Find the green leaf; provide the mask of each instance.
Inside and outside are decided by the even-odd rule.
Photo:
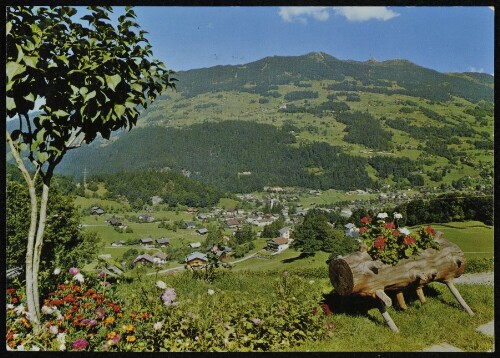
[[[38,62],[38,58],[34,56],[25,56],[23,60],[26,65],[35,69]]]
[[[56,58],[60,60],[66,64],[67,65],[69,65],[69,62],[66,56],[64,55],[60,55],[62,56],[56,56]]]
[[[125,106],[116,104],[114,106],[114,110],[118,117],[122,117],[125,112],[126,108]]]
[[[57,117],[60,118],[60,117],[69,116],[69,113],[66,112],[60,109],[52,113]]]
[[[43,163],[47,161],[49,157],[48,153],[44,152],[38,153],[37,154],[37,161],[42,164]]]
[[[96,96],[96,91],[94,91],[90,92],[88,95],[84,95],[84,102],[88,102],[88,101]]]
[[[17,75],[22,73],[24,72],[26,68],[25,66],[21,64],[16,62],[11,61],[6,64],[6,73],[9,80],[10,81]]]
[[[12,22],[8,21],[10,22],[7,22],[6,27],[6,35],[10,34],[10,32],[12,28]]]
[[[121,80],[121,76],[118,74],[116,74],[112,76],[105,75],[106,81],[109,88],[114,91],[116,87],[120,82]]]
[[[136,91],[142,92],[142,85],[138,83],[134,83],[132,84],[131,85],[132,89]]]
[[[35,97],[33,93],[32,93],[28,94],[29,95],[22,97],[25,99],[30,102],[35,102]]]
[[[16,106],[14,99],[11,97],[6,97],[6,107],[8,111],[13,110],[17,107]]]

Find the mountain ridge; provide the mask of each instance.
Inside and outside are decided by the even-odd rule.
[[[95,173],[172,168],[177,171],[191,171],[196,179],[234,191],[249,191],[263,185],[293,185],[317,188],[355,188],[359,185],[376,188],[386,185],[402,187],[452,185],[473,178],[469,185],[490,186],[488,176],[492,172],[493,122],[493,83],[489,75],[468,73],[443,74],[402,59],[379,61],[343,61],[321,51],[299,56],[271,56],[242,65],[227,65],[179,72],[178,92],[163,95],[141,113],[137,128],[130,132],[120,132],[110,141],[96,142],[81,150],[69,152],[57,170],[79,176],[84,167]],[[354,164],[362,169],[358,174],[359,180],[338,172],[350,170]],[[253,174],[250,178],[240,178],[237,173],[247,171],[249,165]],[[294,172],[293,176],[280,164],[279,160],[287,162]],[[242,151],[241,144],[246,146],[258,160]],[[247,140],[242,136],[262,137],[261,141]],[[280,142],[279,137],[288,138],[286,143]],[[247,162],[238,164],[237,157]]]

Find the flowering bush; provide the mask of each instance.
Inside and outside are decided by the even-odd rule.
[[[393,213],[394,221],[385,221],[388,217],[388,213],[379,213],[375,219],[368,217],[361,218],[362,226],[359,228],[360,238],[365,245],[368,253],[374,260],[378,260],[386,264],[395,265],[402,259],[411,257],[417,255],[424,250],[428,248],[440,249],[439,243],[434,240],[435,230],[430,226],[419,228],[416,232],[412,233],[406,228],[399,228],[398,221],[403,216],[398,213]]]
[[[220,275],[225,282],[215,285],[204,282],[194,281],[188,272],[168,278],[168,283],[156,279],[117,283],[116,290],[106,289],[105,276],[94,278],[77,270],[60,270],[54,280],[62,280],[44,301],[41,310],[42,331],[38,335],[33,334],[25,304],[22,289],[12,288],[7,289],[7,350],[82,351],[133,351],[257,351],[284,350],[302,343],[319,339],[332,332],[333,327],[319,305],[322,290],[317,289],[307,280],[292,273],[274,274],[265,283],[255,279],[255,275],[242,273]],[[261,290],[266,294],[256,294],[256,290]],[[74,279],[81,274],[84,280]],[[228,285],[232,281],[236,285]],[[237,284],[242,285],[235,290]]]

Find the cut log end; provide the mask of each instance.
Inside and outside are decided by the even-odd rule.
[[[354,285],[353,274],[350,267],[343,259],[338,259],[330,263],[329,270],[329,274],[331,282],[333,286],[338,293],[343,296],[349,295],[352,293]]]

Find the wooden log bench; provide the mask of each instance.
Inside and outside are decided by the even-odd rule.
[[[464,254],[458,246],[442,238],[442,232],[437,232],[434,239],[440,244],[440,250],[430,248],[425,250],[417,256],[401,260],[394,266],[383,263],[379,261],[374,261],[364,249],[330,261],[329,266],[329,276],[332,284],[339,295],[346,296],[356,295],[373,297],[378,300],[380,312],[389,326],[394,332],[398,332],[398,328],[385,308],[392,306],[392,301],[385,291],[395,291],[398,304],[403,310],[407,308],[402,291],[407,288],[415,289],[418,297],[423,305],[426,301],[422,287],[431,282],[440,282],[446,284],[454,296],[468,314],[473,315],[472,311],[454,285],[452,281],[463,274],[466,262]]]

